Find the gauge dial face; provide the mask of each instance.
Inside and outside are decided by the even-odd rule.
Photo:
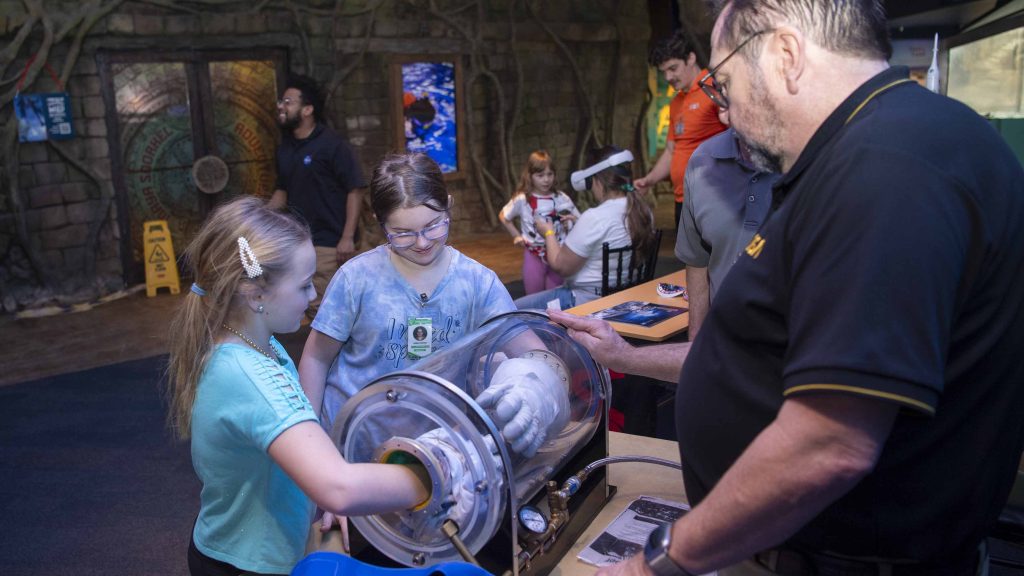
[[[527,531],[537,534],[541,534],[547,530],[548,526],[548,521],[541,511],[536,507],[527,505],[520,508],[518,514],[518,518],[521,525]]]

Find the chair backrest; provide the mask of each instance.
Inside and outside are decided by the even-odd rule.
[[[632,246],[628,245],[620,248],[610,248],[607,242],[602,244],[602,278],[601,295],[605,296],[616,292],[654,279],[655,271],[662,234],[661,230],[657,228],[652,249],[645,259],[638,258]],[[629,255],[629,264],[624,266],[624,261],[627,254]],[[614,275],[610,274],[613,262],[615,270]]]

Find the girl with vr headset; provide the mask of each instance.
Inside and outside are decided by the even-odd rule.
[[[524,257],[522,269],[524,288],[527,295],[554,288],[562,284],[564,280],[548,266],[546,255],[546,237],[535,227],[535,219],[541,216],[553,225],[549,234],[554,236],[557,242],[561,243],[572,224],[580,215],[571,198],[562,191],[554,189],[555,178],[554,165],[551,157],[545,150],[537,150],[531,153],[523,169],[516,189],[512,197],[499,213],[499,220],[513,237],[514,246],[524,246]],[[516,229],[513,222],[517,217],[520,221],[520,229]]]
[[[602,244],[607,242],[612,249],[632,245],[639,258],[658,248],[654,244],[654,220],[652,210],[637,196],[632,182],[631,155],[614,146],[606,146],[591,153],[591,167],[608,160],[609,166],[587,177],[587,188],[591,189],[598,204],[582,214],[561,245],[549,231],[553,230],[553,223],[537,218],[534,223],[538,232],[544,235],[548,265],[566,280],[562,286],[522,297],[515,302],[518,309],[544,309],[550,307],[565,309],[591,301],[600,296],[602,273]],[[623,261],[623,266],[628,266],[628,259]],[[610,270],[610,276],[614,276],[614,270]]]

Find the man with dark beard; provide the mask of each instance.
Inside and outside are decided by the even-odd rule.
[[[644,194],[659,181],[670,178],[673,185],[675,208],[673,223],[678,226],[685,194],[684,176],[690,157],[703,141],[725,130],[726,126],[719,121],[717,108],[697,85],[697,80],[707,72],[698,62],[696,49],[680,29],[671,36],[661,40],[654,46],[649,55],[649,64],[660,71],[669,85],[676,91],[670,105],[670,125],[664,151],[646,175],[633,181],[639,193]]]
[[[907,69],[888,66],[891,49],[881,0],[731,0],[722,10],[712,34],[712,69],[699,83],[717,105],[730,110],[730,121],[762,166],[785,172],[773,189],[772,212],[718,290],[700,335],[689,349],[677,344],[675,359],[665,347],[630,347],[605,323],[548,311],[610,369],[678,381],[675,417],[687,496],[694,509],[673,524],[656,528],[643,554],[599,574],[697,575],[717,569],[720,575],[986,575],[985,538],[1006,502],[1024,445],[1024,290],[1024,170],[1005,142],[977,112],[911,82]]]
[[[318,295],[307,312],[310,317],[314,316],[328,284],[339,266],[355,254],[355,238],[364,190],[367,185],[360,166],[348,142],[323,122],[323,97],[315,81],[307,76],[292,75],[277,105],[278,121],[284,136],[276,154],[277,185],[270,202],[271,206],[281,208],[285,206],[301,215],[310,225],[317,256],[317,271],[313,280]]]

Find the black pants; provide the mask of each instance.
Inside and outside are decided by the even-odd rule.
[[[205,555],[196,548],[194,538],[190,540],[188,555],[188,565],[191,576],[264,576],[259,574],[242,570],[228,563],[211,558]]]

